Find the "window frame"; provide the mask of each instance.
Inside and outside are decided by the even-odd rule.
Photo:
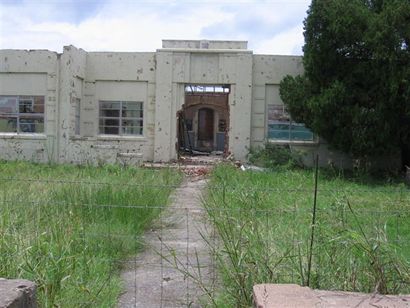
[[[28,135],[30,134],[43,135],[46,133],[46,129],[45,125],[46,121],[45,114],[46,116],[45,99],[45,95],[0,95],[0,99],[3,98],[15,99],[16,101],[15,112],[0,112],[0,117],[6,119],[14,119],[16,124],[15,131],[0,131],[0,134],[21,134]],[[31,131],[23,131],[20,125],[36,125],[40,123],[44,124],[41,132]],[[20,110],[22,101],[30,101],[30,107],[33,112],[21,112]],[[36,99],[42,99],[42,104],[37,105],[42,105],[43,113],[34,112],[35,102]],[[36,123],[24,122],[23,119],[42,120],[42,122]]]
[[[98,103],[99,112],[98,119],[98,135],[102,136],[123,137],[144,137],[144,102],[142,101],[107,100],[99,100]],[[124,127],[128,127],[123,125],[123,120],[137,121],[141,121],[141,126],[128,126],[129,127],[139,127],[141,132],[137,134],[128,133],[124,133],[123,130]],[[118,110],[118,116],[106,116],[102,115],[102,107],[103,103],[118,103],[119,105],[118,109],[111,109],[114,110]],[[124,104],[140,104],[140,109],[133,109],[130,111],[139,111],[142,116],[138,117],[133,117],[123,116],[123,108]],[[118,133],[108,133],[101,130],[107,125],[101,125],[101,120],[118,120],[118,126],[110,126],[113,127],[118,127]],[[104,110],[109,110],[108,108]]]
[[[318,140],[317,136],[312,132],[302,123],[297,122],[293,120],[287,110],[285,104],[281,104],[267,103],[267,123],[266,127],[267,131],[266,135],[267,141],[271,143],[291,144],[317,144]],[[283,132],[287,132],[288,138],[274,138],[270,137],[270,122],[278,122],[273,124],[279,124],[288,125],[288,130],[283,130]],[[292,132],[296,131],[291,128],[297,126],[301,126],[308,130],[311,133],[312,137],[311,139],[292,139]],[[271,119],[270,116],[271,111],[268,109],[272,108],[276,108],[281,107],[281,114],[282,118],[287,120],[281,120],[280,118],[276,119]]]

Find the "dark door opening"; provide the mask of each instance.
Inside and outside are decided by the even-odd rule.
[[[206,141],[210,142],[213,141],[214,133],[214,112],[212,109],[208,108],[201,108],[198,112],[198,140],[201,141]]]
[[[189,153],[198,155],[210,153],[220,155],[227,155],[228,149],[229,108],[229,99],[230,85],[185,85],[185,100],[181,110],[177,112],[178,122],[178,140],[177,144],[179,153]]]

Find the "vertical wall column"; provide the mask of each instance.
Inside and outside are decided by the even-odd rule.
[[[169,161],[171,158],[171,149],[174,145],[173,143],[171,130],[175,128],[172,127],[172,119],[177,116],[172,114],[173,93],[172,76],[172,53],[169,52],[157,51],[156,91],[155,116],[155,131],[154,154],[154,161],[158,162]]]
[[[238,56],[236,60],[236,80],[234,80],[229,97],[230,116],[229,149],[234,155],[235,159],[241,160],[245,160],[249,150],[251,134],[251,112],[252,90],[252,53],[243,53]]]
[[[64,51],[60,58],[60,77],[59,90],[58,113],[57,141],[58,145],[58,162],[68,162],[70,159],[69,155],[70,151],[70,136],[74,136],[74,131],[73,122],[71,118],[73,116],[72,109],[72,98],[75,97],[82,99],[82,81],[85,76],[86,56],[86,52],[78,49],[72,46],[65,46]]]

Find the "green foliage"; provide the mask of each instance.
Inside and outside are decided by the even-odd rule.
[[[406,0],[354,0],[350,1],[340,0],[313,0],[304,23],[305,27],[304,63],[305,75],[295,77],[287,76],[281,81],[280,95],[295,120],[303,123],[314,132],[328,141],[331,146],[350,154],[357,158],[364,159],[374,156],[408,150],[410,145],[410,2]]]
[[[303,168],[302,153],[298,151],[293,149],[287,145],[276,145],[267,143],[265,147],[256,149],[251,149],[248,155],[249,162],[257,166],[274,169],[283,168],[287,169],[290,168]]]
[[[294,283],[306,286],[312,213],[314,178],[313,170],[277,170],[273,172],[243,172],[231,166],[220,165],[213,172],[205,205],[219,238],[212,250],[216,258],[222,284],[220,293],[215,301],[225,303],[227,307],[249,307],[252,303],[252,286],[258,283]],[[311,288],[350,291],[392,293],[410,293],[410,246],[406,244],[410,241],[410,191],[401,183],[386,184],[380,181],[369,184],[351,180],[343,175],[332,175],[327,171],[325,178],[320,171],[315,236],[311,280]]]
[[[1,179],[16,178],[29,181],[9,180],[0,180],[0,276],[8,278],[23,278],[35,281],[38,288],[37,296],[40,307],[112,307],[116,306],[118,296],[122,290],[119,274],[121,262],[138,252],[142,244],[137,238],[158,214],[160,205],[166,205],[171,187],[160,185],[177,185],[181,176],[173,170],[150,170],[115,166],[93,167],[88,166],[44,165],[19,162],[0,162]]]

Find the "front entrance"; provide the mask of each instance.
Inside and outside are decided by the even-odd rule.
[[[198,110],[198,148],[202,148],[206,151],[207,149],[212,148],[213,143],[214,139],[214,110],[209,108],[202,108]]]
[[[178,145],[180,153],[203,154],[207,154],[211,153],[218,154],[226,154],[228,150],[228,137],[229,109],[228,104],[230,85],[187,85],[185,88],[185,101],[181,109],[178,113]]]

